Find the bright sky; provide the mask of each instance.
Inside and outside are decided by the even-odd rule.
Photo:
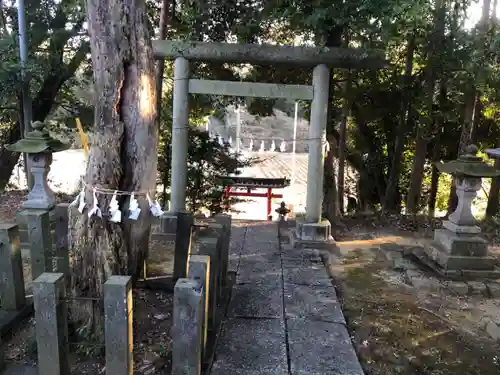
[[[474,0],[474,1],[471,5],[468,11],[468,15],[467,19],[465,23],[465,27],[468,29],[472,28],[479,20],[481,17],[483,1],[481,0]],[[497,16],[500,16],[500,13],[497,8],[496,12]],[[491,4],[493,5],[493,1],[492,0]]]

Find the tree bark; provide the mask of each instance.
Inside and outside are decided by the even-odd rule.
[[[147,256],[151,220],[145,194],[154,195],[157,165],[157,143],[158,137],[154,72],[154,61],[147,24],[144,0],[87,0],[87,7],[95,89],[99,95],[96,99],[95,120],[88,164],[85,179],[87,209],[82,216],[76,210],[72,210],[70,224],[71,285],[72,294],[82,296],[101,297],[103,284],[111,274],[129,274],[136,280],[142,272],[144,261]],[[98,193],[99,206],[103,213],[102,219],[96,216],[88,217],[87,211],[92,205],[92,188],[141,192],[135,195],[142,210],[138,219],[134,221],[127,218],[130,195],[119,196],[119,204],[124,217],[121,223],[109,222],[106,213],[111,196]],[[83,304],[72,310],[73,322],[82,320],[96,329],[101,313],[98,308]]]
[[[409,37],[406,57],[405,72],[403,81],[404,83],[399,124],[396,135],[393,157],[391,163],[387,185],[383,203],[383,207],[384,211],[395,212],[399,213],[401,209],[400,204],[400,199],[398,199],[399,187],[399,180],[401,169],[402,159],[405,147],[406,134],[410,119],[411,90],[412,86],[412,81],[413,61],[416,44],[416,32],[413,32]]]

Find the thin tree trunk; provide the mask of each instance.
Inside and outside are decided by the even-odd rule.
[[[70,254],[73,261],[71,269],[71,288],[74,295],[101,297],[103,284],[111,274],[129,274],[136,280],[142,271],[144,262],[147,256],[151,221],[145,193],[154,195],[156,179],[158,130],[156,120],[156,103],[154,75],[154,59],[148,29],[144,1],[130,0],[87,0],[87,7],[95,89],[100,95],[96,98],[95,120],[88,164],[85,179],[87,209],[82,216],[74,209],[70,214]],[[102,219],[96,216],[88,217],[87,212],[93,203],[91,191],[95,188],[135,192],[142,211],[137,221],[128,219],[128,206],[130,197],[126,195],[119,197],[119,204],[124,216],[121,223],[111,223],[106,215],[111,196],[97,193],[98,203],[104,215]],[[72,321],[83,321],[98,330],[101,313],[98,306],[80,304],[72,309]]]
[[[172,18],[175,11],[175,0],[163,0],[160,18],[159,30],[158,39],[163,40],[166,38],[169,24]],[[157,61],[155,81],[156,83],[156,109],[159,116],[161,109],[162,95],[163,79],[165,67],[165,59],[160,57]]]
[[[422,120],[424,124],[420,125],[417,132],[415,154],[412,169],[412,176],[407,198],[407,213],[416,214],[419,207],[424,170],[427,151],[427,134],[432,128],[435,81],[436,73],[438,69],[438,56],[441,52],[442,43],[444,38],[446,8],[444,4],[444,0],[435,0],[434,25],[434,29],[431,38],[429,48],[427,53],[426,82],[426,99],[425,108],[427,112]]]
[[[396,196],[399,192],[399,179],[401,170],[402,158],[405,147],[406,133],[408,128],[410,116],[411,93],[412,81],[413,61],[416,42],[416,34],[414,31],[408,39],[404,80],[403,97],[401,104],[400,120],[396,135],[393,157],[391,163],[388,180],[383,203],[383,207],[384,211],[400,212],[400,199]]]
[[[476,113],[477,103],[480,97],[480,94],[477,89],[477,80],[480,79],[482,67],[476,67],[476,71],[473,72],[469,88],[465,94],[465,104],[464,119],[462,127],[458,150],[458,156],[464,153],[465,149],[472,141],[475,119],[478,114]],[[484,52],[486,35],[488,28],[490,17],[491,0],[483,0],[482,14],[478,29],[480,33],[476,47],[480,51],[480,55],[483,56]],[[458,203],[458,199],[456,194],[454,181],[453,181],[450,192],[450,198],[448,204],[448,214],[451,214],[456,208]]]
[[[439,161],[441,157],[441,140],[443,135],[444,125],[444,118],[441,114],[438,118],[437,130],[437,134],[434,140],[434,146],[433,150],[432,159],[433,164],[432,166],[431,183],[430,194],[428,204],[428,212],[430,217],[435,217],[435,210],[438,188],[439,176],[439,172],[435,165],[435,163]],[[439,108],[443,111],[445,107],[447,99],[448,92],[447,87],[447,78],[443,77],[441,81],[439,99]]]
[[[500,187],[500,177],[493,177],[489,192],[485,216],[488,218],[491,218],[497,215],[499,211]],[[500,158],[495,158],[494,165],[495,169],[500,169]],[[497,148],[500,148],[500,139],[498,139],[496,144]]]
[[[336,146],[336,142],[332,136],[327,135],[327,140],[330,149],[326,154],[324,161],[324,187],[323,189],[325,198],[323,201],[323,210],[326,218],[333,224],[339,224],[340,215],[335,170],[335,156],[334,151]]]
[[[329,88],[329,92],[327,114],[327,121],[326,134],[327,140],[330,146],[330,150],[328,151],[324,161],[323,205],[323,212],[326,218],[334,224],[340,224],[340,213],[338,199],[337,180],[335,172],[334,160],[338,145],[336,144],[334,135],[335,125],[335,119],[332,110],[333,101],[335,90],[335,86],[333,80],[331,79]],[[328,30],[327,34],[321,36],[327,47],[338,47],[342,46],[342,41],[343,29],[340,27],[334,28],[333,25]]]
[[[406,214],[416,214],[418,211],[421,193],[421,187],[423,178],[425,162],[427,151],[427,141],[424,137],[424,130],[420,127],[418,128],[416,141],[414,158],[412,168],[411,180],[406,203]]]
[[[349,116],[350,110],[350,97],[349,97],[351,89],[351,75],[352,74],[348,73],[347,80],[344,85],[342,115],[339,132],[338,153],[338,199],[339,209],[340,213],[344,213],[344,195],[345,173],[345,163],[346,157],[345,153],[346,149],[346,136],[347,124]]]

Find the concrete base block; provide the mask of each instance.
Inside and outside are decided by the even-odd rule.
[[[464,226],[458,225],[450,221],[444,221],[443,223],[443,227],[448,230],[455,233],[460,234],[477,234],[481,233],[481,228],[478,226]]]
[[[464,269],[487,270],[493,270],[497,262],[495,258],[490,256],[456,256],[448,254],[440,249],[439,243],[434,246],[429,246],[423,249],[428,257],[445,269]]]
[[[303,219],[298,219],[296,222],[296,229],[297,237],[302,240],[309,241],[329,241],[334,239],[331,235],[331,225],[328,220],[324,219],[319,222],[311,223],[307,222]]]
[[[167,234],[175,234],[177,229],[177,215],[174,213],[164,213],[160,218],[160,228],[162,233]]]
[[[441,246],[443,251],[450,255],[463,256],[470,256],[477,257],[486,256],[488,252],[488,245],[485,239],[476,235],[455,233],[446,229],[437,229],[434,233],[434,240]]]
[[[425,250],[421,248],[415,248],[412,253],[418,260],[433,270],[438,274],[448,279],[453,280],[465,281],[468,280],[494,280],[500,278],[500,268],[496,267],[490,270],[472,269],[447,269],[443,267],[433,259],[435,256],[432,250]],[[469,262],[469,267],[473,267],[476,258]]]
[[[325,219],[315,223],[310,223],[301,218],[296,220],[296,228],[295,232],[291,232],[290,241],[294,248],[327,248],[336,243],[331,235],[331,225],[329,221]]]

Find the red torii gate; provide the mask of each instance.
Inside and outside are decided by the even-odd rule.
[[[273,189],[281,189],[290,186],[290,179],[284,178],[265,178],[243,177],[221,177],[225,184],[224,196],[224,200],[229,201],[230,196],[239,197],[258,197],[267,198],[267,217],[271,221],[272,201],[273,198],[283,198],[283,194],[273,194]],[[232,191],[232,188],[246,188],[247,192]],[[266,193],[251,192],[256,189],[267,189]],[[230,209],[230,204],[228,203],[228,209]]]

